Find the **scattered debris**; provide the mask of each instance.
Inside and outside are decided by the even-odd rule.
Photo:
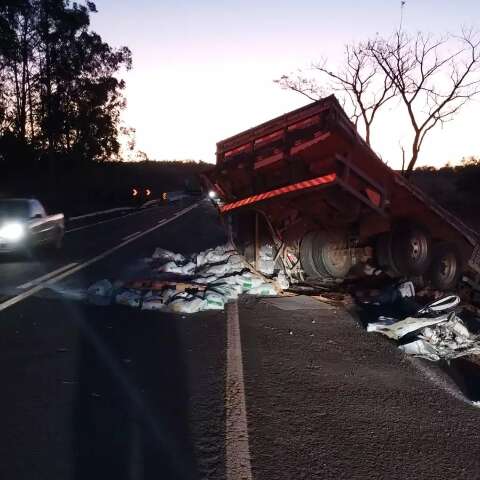
[[[274,278],[274,248],[267,245],[261,248],[258,270],[251,268],[232,246],[228,244],[187,256],[160,248],[156,249],[149,262],[151,269],[151,278],[144,280],[138,280],[125,283],[117,282],[112,285],[108,280],[102,280],[92,285],[87,292],[88,302],[98,305],[107,305],[113,302],[123,305],[146,310],[160,310],[178,313],[192,313],[204,310],[223,310],[226,303],[244,293],[253,295],[274,296],[289,288],[289,282],[282,271]]]
[[[437,360],[441,358],[448,360],[468,355],[480,353],[480,337],[476,335],[472,335],[459,317],[452,313],[446,322],[439,324],[434,328],[424,328],[420,333],[418,342],[422,342],[422,345],[426,346],[428,353],[420,355],[431,360]],[[400,347],[408,354],[409,344]]]
[[[142,295],[141,291],[132,289],[123,289],[120,293],[116,294],[115,299],[116,303],[123,305],[134,307],[141,307]]]
[[[274,275],[275,262],[274,249],[273,245],[269,244],[263,244],[259,249],[259,259],[257,267],[259,271],[267,275]]]
[[[461,299],[455,295],[447,295],[422,307],[417,307],[415,311],[405,318],[398,319],[391,316],[379,316],[377,322],[370,322],[367,326],[367,331],[381,333],[394,340],[401,341],[404,337],[408,340],[413,335],[415,339],[398,347],[408,355],[421,357],[433,361],[437,361],[441,359],[449,360],[463,356],[480,353],[480,335],[476,335],[470,332],[456,311]],[[396,287],[389,287],[369,303],[372,305],[388,307],[395,305],[403,307],[399,311],[412,309],[415,292],[409,281]],[[403,303],[405,298],[409,300],[407,309]]]
[[[108,280],[104,279],[97,282],[90,286],[87,290],[87,298],[88,302],[93,304],[102,306],[110,304],[112,299],[113,291],[113,287],[112,283]]]
[[[424,318],[408,317],[402,320],[398,321],[395,319],[388,317],[381,317],[380,321],[368,324],[367,329],[368,332],[376,332],[381,333],[392,339],[398,340],[410,333],[418,331],[426,327],[432,326],[446,321],[449,319],[448,315],[443,315],[436,318]]]

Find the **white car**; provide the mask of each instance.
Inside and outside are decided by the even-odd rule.
[[[31,199],[13,198],[11,199],[0,199],[0,253],[5,253],[26,251],[39,246],[51,246],[58,249],[62,247],[64,234],[64,214],[47,215],[43,206],[37,199]]]

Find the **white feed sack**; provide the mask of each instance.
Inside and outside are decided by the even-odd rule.
[[[115,298],[116,303],[119,304],[128,306],[136,308],[140,307],[142,300],[142,296],[140,291],[138,290],[127,289],[117,294]]]
[[[174,253],[159,247],[157,248],[156,248],[152,256],[153,261],[154,260],[158,260],[166,262],[171,261],[175,262],[180,263],[185,261],[185,257],[182,255],[178,253]]]
[[[175,296],[173,300],[168,303],[167,310],[176,313],[195,313],[200,311],[205,310],[206,301],[203,299],[193,295],[187,293],[181,294]]]
[[[240,255],[235,251],[231,245],[227,244],[189,255],[183,255],[160,248],[155,250],[149,262],[152,266],[152,275],[174,274],[180,277],[181,281],[194,285],[198,284],[204,287],[185,291],[177,291],[171,288],[166,288],[162,290],[138,290],[126,288],[117,290],[113,296],[116,303],[146,310],[156,310],[180,313],[193,313],[206,310],[223,310],[227,302],[238,298],[239,294],[245,294],[269,296],[277,295],[283,290],[289,288],[289,283],[284,273],[280,272],[275,279],[270,280],[249,270],[248,266]],[[260,271],[266,275],[273,275],[274,257],[274,250],[272,246],[267,245],[262,247],[259,253],[260,259]],[[104,281],[91,287],[91,295],[104,296],[106,291],[112,292]]]
[[[212,249],[209,249],[203,252],[200,252],[191,256],[192,260],[195,259],[198,268],[199,267],[209,264],[213,264],[226,261],[233,255],[237,255],[237,253],[231,245],[227,244],[225,245],[219,246]]]
[[[103,306],[110,304],[112,299],[113,293],[114,291],[112,283],[108,280],[104,279],[97,282],[91,285],[87,290],[86,297],[89,303],[96,305]]]

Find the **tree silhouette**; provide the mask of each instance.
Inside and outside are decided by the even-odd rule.
[[[384,75],[380,68],[371,57],[363,44],[352,44],[345,47],[344,65],[337,70],[330,69],[326,59],[312,65],[313,72],[319,74],[318,78],[309,78],[301,74],[294,76],[284,75],[279,79],[274,81],[284,88],[292,90],[302,94],[311,100],[317,100],[330,92],[337,94],[357,127],[361,121],[365,131],[366,144],[371,145],[371,135],[372,125],[380,108],[394,96],[395,91],[392,81]],[[325,82],[322,86],[321,82]]]
[[[117,157],[120,146],[117,139],[120,128],[120,112],[125,106],[124,81],[118,78],[118,71],[131,68],[131,51],[125,47],[115,49],[103,41],[99,35],[90,30],[90,15],[98,10],[93,2],[71,4],[66,0],[3,0],[0,9],[0,135],[14,135],[19,142],[31,145],[38,153],[37,157],[69,159],[73,161],[109,160]]]
[[[419,33],[412,37],[401,31],[396,32],[390,39],[377,39],[369,43],[367,48],[374,60],[395,87],[399,97],[406,109],[414,134],[411,155],[405,174],[409,176],[414,168],[426,136],[435,126],[451,121],[467,102],[480,92],[480,38],[473,30],[463,30],[460,35],[448,35],[441,38],[437,38]]]
[[[378,112],[386,102],[395,97],[404,108],[413,132],[410,157],[404,173],[409,177],[416,164],[426,136],[434,128],[452,120],[465,105],[480,92],[480,35],[474,30],[463,29],[459,35],[447,35],[438,38],[421,33],[411,36],[400,29],[388,38],[379,37],[356,45],[347,45],[342,68],[335,70],[330,68],[326,60],[313,65],[313,71],[319,73],[321,77],[309,78],[302,73],[293,76],[285,75],[275,81],[283,87],[300,93],[313,101],[332,93],[337,94],[356,126],[361,120],[364,127],[366,143],[371,144],[371,129]],[[402,146],[403,163],[405,163],[405,152]],[[403,13],[404,1],[401,5]]]

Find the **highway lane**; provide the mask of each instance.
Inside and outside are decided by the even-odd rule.
[[[226,312],[208,312],[187,316],[141,311],[119,306],[97,307],[72,299],[68,292],[81,291],[97,280],[123,278],[142,274],[142,258],[149,256],[157,246],[185,253],[201,250],[222,243],[225,239],[220,223],[207,201],[189,212],[121,248],[59,281],[54,290],[45,289],[0,312],[0,374],[3,390],[0,400],[0,457],[0,478],[123,479],[177,478],[186,479],[264,479],[321,478],[331,479],[414,478],[425,479],[476,478],[480,469],[479,450],[480,410],[466,401],[438,368],[428,362],[408,360],[395,346],[382,337],[367,333],[347,311],[304,298],[284,298],[281,302],[245,297]],[[97,255],[139,230],[145,231],[185,206],[171,206],[170,215],[152,211],[137,221],[133,216],[120,225],[95,226],[104,238],[92,239],[87,230],[67,247],[73,250],[63,261],[84,261],[83,243],[89,254]]]
[[[172,220],[186,205],[172,206],[169,211],[151,211],[139,219],[132,216],[127,224],[94,227],[98,237],[100,228],[109,239],[98,238],[91,242],[91,233],[86,231],[68,245],[64,261],[82,260],[120,243],[122,238],[139,230],[146,231],[157,226],[162,217],[172,221],[130,242],[119,249],[56,283],[54,292],[45,288],[0,312],[0,377],[7,390],[0,398],[0,422],[2,429],[0,440],[0,478],[83,478],[219,478],[224,478],[224,344],[224,313],[202,314],[192,323],[189,318],[138,311],[121,306],[97,307],[73,300],[65,291],[87,288],[94,281],[104,278],[116,279],[137,273],[138,260],[151,255],[156,246],[189,252],[217,245],[225,240],[223,230],[208,203],[204,202],[193,210]],[[76,251],[74,241],[79,249],[86,242],[86,250]]]
[[[126,215],[106,219],[94,217],[88,218],[88,223],[73,223],[67,227],[63,249],[59,252],[42,250],[35,253],[33,258],[26,258],[21,255],[5,255],[0,257],[0,300],[4,300],[18,293],[20,287],[69,265],[78,264],[122,242],[135,233],[140,233],[171,217],[176,213],[199,199],[186,199],[168,205],[130,212]]]

